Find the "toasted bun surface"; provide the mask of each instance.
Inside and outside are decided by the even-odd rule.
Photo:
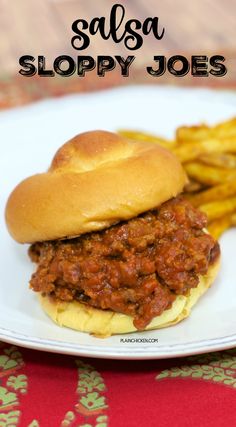
[[[21,243],[28,243],[72,237],[85,233],[106,228],[119,221],[129,219],[157,206],[180,193],[186,182],[186,176],[180,163],[171,153],[158,145],[146,142],[133,142],[113,133],[102,131],[93,131],[78,135],[61,147],[55,156],[48,172],[35,175],[26,179],[17,186],[10,196],[6,208],[6,221],[10,233],[15,240]]]
[[[71,303],[56,301],[52,297],[39,295],[41,304],[45,312],[59,325],[68,327],[78,331],[90,333],[100,337],[107,337],[114,334],[128,333],[137,331],[133,324],[133,317],[108,310],[97,309],[87,305],[77,302],[69,302]],[[178,323],[185,318],[189,316],[192,308],[196,303],[200,296],[204,294],[214,281],[220,266],[219,257],[214,264],[209,269],[207,275],[200,277],[200,281],[197,287],[191,289],[189,296],[178,295],[171,308],[164,311],[161,315],[154,318],[145,330],[164,328]]]

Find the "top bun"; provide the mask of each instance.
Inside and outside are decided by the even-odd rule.
[[[103,131],[92,131],[78,135],[62,146],[56,154],[47,173],[37,174],[22,181],[14,190],[9,197],[6,208],[6,221],[10,233],[15,240],[21,243],[29,243],[73,237],[89,232],[106,228],[120,221],[129,219],[158,206],[181,192],[186,182],[186,176],[178,159],[167,150],[154,143],[131,141],[111,132]]]

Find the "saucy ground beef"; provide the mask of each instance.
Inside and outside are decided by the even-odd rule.
[[[188,294],[190,288],[196,287],[199,282],[198,276],[206,274],[209,266],[219,256],[219,245],[212,237],[203,231],[207,222],[206,215],[192,207],[190,203],[178,196],[163,204],[159,208],[152,210],[125,222],[120,223],[102,231],[89,233],[73,239],[52,241],[33,244],[28,251],[32,260],[38,264],[37,272],[32,275],[30,286],[34,291],[52,295],[60,300],[67,301],[76,300],[94,307],[111,310],[133,316],[136,329],[144,329],[154,317],[160,315],[164,310],[169,309],[178,294]]]

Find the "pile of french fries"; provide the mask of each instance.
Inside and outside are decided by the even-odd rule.
[[[231,119],[211,127],[204,124],[196,126],[182,126],[177,129],[174,140],[168,140],[148,133],[131,130],[119,130],[120,134],[130,139],[135,140],[149,141],[160,145],[172,151],[180,160],[188,176],[189,181],[184,190],[184,196],[196,207],[207,214],[208,218],[208,230],[217,240],[228,227],[236,226],[236,118]]]

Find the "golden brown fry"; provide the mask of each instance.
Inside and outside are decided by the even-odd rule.
[[[232,198],[225,199],[222,204],[222,201],[216,201],[205,204],[199,206],[199,209],[207,214],[208,218],[209,221],[217,219],[229,214],[233,213],[236,209],[236,197],[232,197]]]
[[[225,181],[236,179],[236,170],[232,170],[219,168],[206,165],[196,162],[190,162],[192,163],[187,163],[184,167],[189,177],[201,183],[209,186],[219,184]]]
[[[162,146],[171,150],[175,145],[175,141],[165,139],[161,137],[144,132],[138,131],[128,130],[124,130],[122,129],[118,131],[119,134],[129,139],[142,141],[146,141],[156,143]]]
[[[202,184],[196,181],[192,180],[191,180],[185,185],[184,190],[184,192],[189,193],[193,193],[201,190],[205,187]]]
[[[231,216],[229,215],[227,215],[215,220],[209,223],[207,228],[210,234],[217,240],[222,234],[225,231],[231,226]]]
[[[212,166],[216,166],[226,168],[236,168],[236,155],[231,154],[227,153],[209,153],[211,154],[206,153],[199,156],[199,160],[204,163]]]
[[[236,136],[236,117],[235,117],[231,119],[220,123],[213,127],[213,133],[219,137],[220,138],[235,136]]]
[[[196,207],[209,202],[218,200],[222,200],[230,197],[236,195],[236,179],[234,179],[227,182],[222,183],[224,184],[217,185],[204,191],[200,192],[189,197],[188,198],[189,201]]]
[[[177,142],[183,144],[181,143],[192,142],[197,141],[203,139],[208,139],[210,130],[209,126],[202,124],[203,125],[187,126],[183,126],[179,127],[176,131],[176,138]]]
[[[236,117],[231,119],[223,122],[211,127],[204,124],[199,125],[195,126],[182,126],[178,128],[176,132],[176,136],[177,142],[181,143],[198,141],[205,139],[218,138],[222,139],[234,136],[236,136]]]
[[[223,153],[225,152],[236,153],[236,137],[232,137],[225,139],[216,139],[218,138],[206,139],[187,143],[183,143],[173,148],[173,152],[174,152],[181,162],[188,162],[198,158],[202,155],[206,153]]]
[[[232,226],[236,226],[236,212],[232,214],[231,219],[231,224]]]

